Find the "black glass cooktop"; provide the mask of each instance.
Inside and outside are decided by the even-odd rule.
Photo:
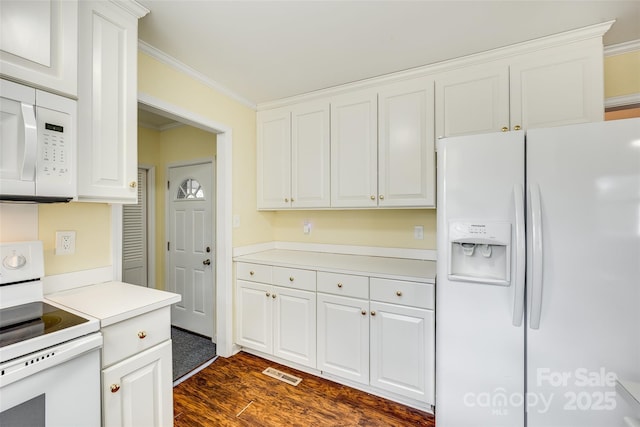
[[[0,347],[2,347],[19,342],[40,336],[58,331],[87,322],[88,320],[76,315],[43,302],[34,302],[6,308],[0,310]]]

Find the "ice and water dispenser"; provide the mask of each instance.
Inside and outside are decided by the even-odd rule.
[[[510,282],[511,225],[509,222],[465,221],[450,221],[449,226],[449,255],[448,276],[449,280],[465,281],[508,286]]]

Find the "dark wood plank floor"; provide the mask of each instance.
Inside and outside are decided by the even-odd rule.
[[[175,427],[214,426],[407,426],[435,426],[434,418],[430,414],[402,405],[283,366],[246,353],[242,352],[230,358],[219,358],[211,365],[174,388],[174,423]],[[295,387],[261,373],[269,366],[302,378],[302,382]]]

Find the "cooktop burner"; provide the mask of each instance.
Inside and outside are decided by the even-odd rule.
[[[89,320],[76,315],[43,302],[34,302],[10,307],[0,310],[0,348],[5,346],[58,331],[87,322]]]

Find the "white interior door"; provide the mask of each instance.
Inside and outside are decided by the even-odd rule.
[[[147,182],[147,170],[139,167],[138,172],[138,204],[123,204],[123,269],[123,281],[129,283],[147,287],[148,285],[148,258],[147,217],[148,213]]]
[[[169,167],[169,193],[167,201],[169,207],[168,224],[168,268],[167,281],[168,289],[181,295],[182,301],[172,306],[172,324],[208,337],[213,337],[214,325],[214,294],[215,262],[213,230],[214,219],[212,214],[215,197],[213,181],[213,164],[209,162],[192,165]]]

